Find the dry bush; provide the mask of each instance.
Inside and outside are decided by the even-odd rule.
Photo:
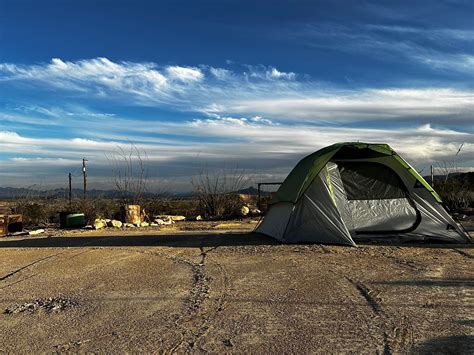
[[[466,173],[463,178],[459,172],[457,159],[464,145],[465,144],[461,144],[458,149],[452,161],[443,161],[437,164],[438,166],[438,170],[443,176],[443,180],[435,180],[435,187],[438,192],[449,209],[454,210],[474,206],[474,193],[473,188],[474,182],[472,173]]]
[[[474,207],[474,197],[473,184],[472,177],[472,173],[466,175],[464,179],[451,177],[443,182],[440,188],[437,189],[446,205],[448,206],[450,210],[456,210],[465,208],[470,207]]]
[[[114,185],[119,193],[122,205],[140,205],[146,190],[147,180],[147,164],[148,158],[146,152],[141,152],[134,144],[130,144],[129,150],[126,150],[120,146],[109,155],[105,156],[112,167],[114,178]]]
[[[199,202],[198,212],[207,217],[221,217],[235,214],[236,210],[241,207],[242,204],[238,195],[231,193],[242,189],[249,182],[242,170],[237,168],[228,170],[224,168],[216,171],[211,171],[207,167],[199,171],[197,175],[193,178],[192,183],[196,197]]]
[[[114,199],[108,198],[102,198],[95,198],[77,199],[73,200],[71,204],[67,209],[69,211],[73,213],[85,213],[86,224],[92,224],[96,218],[113,219],[119,219],[120,215],[120,210],[121,200]]]
[[[198,209],[199,204],[197,200],[193,199],[159,198],[151,198],[143,201],[143,206],[148,216],[167,215],[176,215],[191,216],[199,214]]]
[[[64,210],[67,206],[67,200],[59,198],[50,198],[28,197],[14,198],[13,206],[12,209],[14,213],[23,215],[23,222],[25,226],[34,226],[45,225],[51,223],[56,223],[59,221],[58,212]]]
[[[118,218],[120,201],[115,199],[101,198],[73,199],[71,205],[66,198],[26,197],[21,197],[13,200],[13,213],[23,214],[24,225],[27,227],[46,225],[50,223],[59,224],[59,212],[85,213],[86,223],[91,224],[97,218]]]

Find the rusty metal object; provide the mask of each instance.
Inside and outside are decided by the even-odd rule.
[[[0,215],[0,236],[5,236],[7,233],[8,220],[8,216],[4,215]]]
[[[9,233],[21,232],[23,229],[23,215],[19,214],[14,214],[16,215],[8,215],[8,226],[7,228]]]
[[[23,230],[23,215],[19,214],[14,214],[16,215],[0,215],[0,236],[4,236],[10,233],[12,233],[19,232]]]

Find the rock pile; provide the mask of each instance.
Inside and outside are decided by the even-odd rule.
[[[5,309],[3,313],[9,315],[26,312],[31,313],[37,312],[41,310],[47,312],[47,313],[63,311],[67,308],[74,307],[78,305],[78,303],[64,296],[60,296],[56,297],[43,298],[37,299],[32,302],[27,302],[22,304],[16,305],[10,308]]]
[[[85,229],[97,229],[95,230],[106,228],[124,228],[147,227],[153,227],[167,225],[171,225],[179,221],[183,221],[187,218],[183,216],[163,215],[158,215],[160,216],[155,216],[151,222],[143,221],[134,224],[130,223],[124,223],[118,220],[114,220],[98,218],[95,220],[92,226],[86,226]],[[200,220],[201,218],[199,215],[195,220]]]

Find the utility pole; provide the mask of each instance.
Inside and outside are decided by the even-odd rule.
[[[72,198],[72,175],[73,174],[69,173],[69,192],[68,196],[69,200],[69,206],[71,206]]]
[[[432,164],[430,169],[431,179],[431,187],[434,188],[434,171],[433,166]]]
[[[86,197],[87,183],[87,179],[86,162],[87,161],[84,157],[83,159],[83,165],[82,169],[83,173],[83,196],[84,200]]]

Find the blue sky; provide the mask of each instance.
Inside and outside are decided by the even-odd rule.
[[[420,170],[451,163],[455,159],[460,170],[474,170],[474,3],[470,1],[227,1],[14,1],[0,0],[0,186],[24,186],[34,184],[43,188],[63,186],[69,171],[76,172],[84,155],[90,162],[90,178],[93,188],[109,187],[111,171],[107,156],[119,147],[133,143],[148,154],[150,189],[189,190],[191,177],[203,164],[213,168],[239,166],[255,180],[281,180],[302,156],[334,142],[353,140],[389,143]],[[461,153],[454,159],[458,147],[464,143]]]

